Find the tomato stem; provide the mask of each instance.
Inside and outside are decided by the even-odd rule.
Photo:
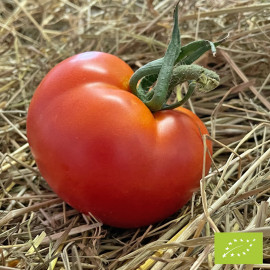
[[[192,85],[193,93],[197,85],[200,91],[210,91],[217,87],[219,83],[219,76],[214,72],[206,69],[197,65],[191,64],[195,61],[203,54],[207,51],[211,49],[214,56],[216,52],[216,47],[226,40],[228,38],[226,37],[216,42],[204,40],[195,41],[181,47],[180,33],[178,25],[178,6],[176,6],[174,14],[174,24],[172,33],[172,37],[164,57],[153,61],[145,65],[136,71],[131,78],[129,84],[132,93],[139,97],[151,111],[156,111],[175,107],[176,105],[170,106],[166,104],[174,87],[186,81],[192,81]],[[182,100],[184,101],[175,103],[177,104],[183,104],[192,95],[190,95]]]
[[[196,86],[196,82],[195,81],[191,81],[188,87],[188,90],[185,96],[180,100],[179,101],[172,104],[168,105],[167,104],[163,105],[162,110],[165,110],[174,109],[184,104],[191,96],[195,90]]]
[[[174,25],[172,34],[172,38],[168,46],[168,48],[163,59],[163,64],[162,62],[161,68],[159,72],[156,84],[151,91],[153,94],[150,99],[145,102],[146,106],[152,111],[157,111],[161,109],[164,103],[167,99],[167,95],[171,78],[172,76],[174,66],[176,61],[179,56],[181,49],[180,33],[178,25],[178,6],[176,6],[174,13]]]

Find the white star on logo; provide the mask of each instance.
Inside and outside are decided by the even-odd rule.
[[[246,255],[246,253],[244,252],[241,253],[244,255]]]
[[[232,240],[235,242],[237,242],[237,239]]]
[[[256,241],[256,239],[253,239],[253,241]]]
[[[231,241],[230,243],[229,241],[229,245],[232,245]]]
[[[239,253],[236,255],[240,257],[240,254]]]
[[[224,248],[227,250],[229,250],[229,247]]]
[[[246,242],[249,242],[249,240],[246,240]]]
[[[227,256],[226,255],[224,252],[223,257],[223,258]]]
[[[248,245],[251,247],[252,245],[253,244]]]
[[[233,257],[234,255],[232,252],[231,256]]]
[[[249,249],[246,249],[246,251],[249,251]]]
[[[243,239],[240,239],[241,242],[243,242]]]

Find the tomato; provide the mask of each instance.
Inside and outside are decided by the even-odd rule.
[[[206,127],[196,115],[184,108],[160,111],[152,113],[139,98],[131,93],[128,84],[133,71],[126,63],[117,57],[106,53],[96,52],[87,52],[70,57],[59,64],[48,73],[35,92],[29,108],[27,120],[27,134],[31,150],[41,174],[55,193],[70,205],[82,213],[91,213],[105,224],[117,227],[130,228],[152,224],[169,216],[186,204],[194,191],[198,189],[202,173],[204,144],[201,136],[208,133]],[[206,161],[206,171],[210,168],[211,160],[207,154]],[[211,142],[207,140],[207,145],[211,152]]]

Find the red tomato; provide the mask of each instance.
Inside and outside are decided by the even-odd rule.
[[[153,113],[148,109],[142,101],[130,92],[128,85],[129,80],[133,73],[132,69],[124,62],[115,56],[99,52],[87,52],[66,59],[51,70],[43,80],[37,89],[30,104],[27,121],[27,134],[32,152],[41,173],[52,189],[66,202],[81,212],[86,213],[90,212],[105,224],[126,228],[137,227],[150,224],[161,220],[171,215],[185,204],[191,198],[192,194],[199,186],[199,181],[202,175],[203,159],[203,147],[202,134],[207,134],[207,130],[199,118],[190,111],[183,108]],[[207,155],[206,170],[210,168],[211,158]],[[207,141],[208,148],[211,149],[211,142]]]

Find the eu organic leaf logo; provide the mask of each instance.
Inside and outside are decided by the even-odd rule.
[[[262,264],[263,260],[263,233],[215,233],[215,263],[218,264]]]

